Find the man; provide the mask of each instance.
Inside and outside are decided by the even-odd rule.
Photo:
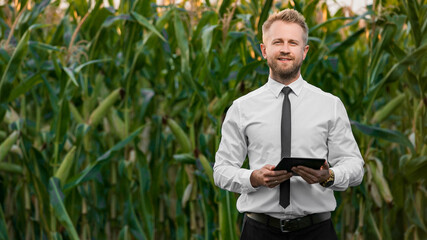
[[[361,183],[364,173],[363,167],[364,163],[354,138],[345,108],[338,98],[306,82],[300,74],[300,68],[309,49],[308,42],[308,28],[303,16],[295,10],[287,9],[271,16],[263,25],[263,42],[260,46],[270,70],[268,82],[260,88],[234,101],[228,111],[222,127],[222,139],[216,155],[214,170],[215,184],[224,189],[241,194],[237,202],[237,209],[245,215],[241,239],[338,239],[330,218],[330,212],[337,208],[333,191],[344,191],[350,186],[355,186]],[[293,167],[291,173],[284,170],[273,170],[283,157],[321,158],[327,160],[319,170],[301,166]],[[240,168],[248,155],[250,169]]]

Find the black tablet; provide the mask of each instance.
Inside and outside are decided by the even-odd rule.
[[[325,159],[317,158],[304,158],[288,157],[284,157],[275,168],[274,170],[285,170],[289,172],[290,172],[292,167],[297,166],[305,166],[310,168],[319,170],[324,163],[325,163]],[[294,174],[293,172],[294,176],[298,176],[295,172]]]

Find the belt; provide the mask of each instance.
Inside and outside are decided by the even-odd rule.
[[[310,226],[327,220],[331,218],[331,212],[324,212],[322,213],[317,213],[298,218],[292,219],[278,219],[262,213],[246,213],[247,217],[248,217],[256,221],[272,227],[277,228],[283,232],[287,232],[296,231]]]

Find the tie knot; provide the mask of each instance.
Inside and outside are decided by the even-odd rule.
[[[289,93],[293,91],[292,90],[290,87],[284,87],[282,90],[282,92],[286,95],[284,96],[288,96]]]

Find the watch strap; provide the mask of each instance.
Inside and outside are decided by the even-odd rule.
[[[326,187],[331,187],[329,186],[333,185],[335,177],[334,173],[332,169],[329,169],[329,175],[328,179],[324,180],[326,181],[320,182],[320,184],[321,186]]]

